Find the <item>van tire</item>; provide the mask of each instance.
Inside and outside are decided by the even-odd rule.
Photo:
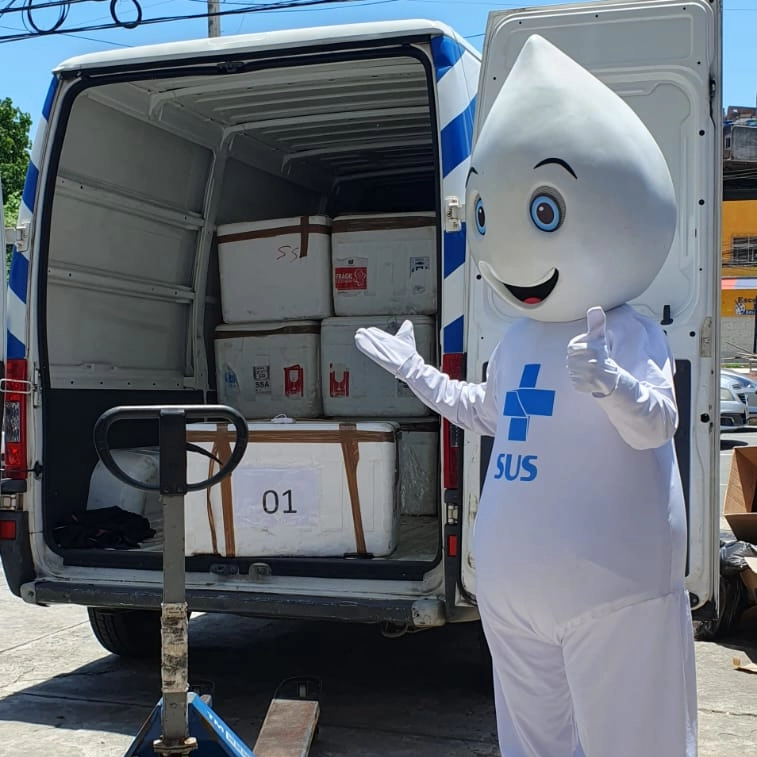
[[[149,610],[94,608],[89,607],[88,612],[90,625],[98,642],[108,651],[125,658],[153,658],[159,656],[161,643],[160,622],[160,612]]]

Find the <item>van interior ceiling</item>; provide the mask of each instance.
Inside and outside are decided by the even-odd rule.
[[[213,336],[222,319],[217,226],[312,215],[332,218],[348,214],[436,212],[436,251],[440,255],[438,146],[429,61],[420,49],[404,47],[238,61],[221,65],[205,62],[134,74],[99,72],[74,86],[66,128],[57,124],[53,149],[59,152],[56,175],[46,188],[55,194],[50,217],[43,220],[42,252],[48,256],[38,288],[47,329],[40,331],[44,450],[44,509],[48,543],[70,564],[154,569],[160,561],[160,532],[137,549],[88,549],[58,543],[53,526],[84,507],[97,458],[91,439],[94,422],[104,410],[117,405],[197,404],[218,402]],[[397,548],[384,559],[364,560],[283,556],[268,561],[280,574],[337,576],[366,575],[419,579],[440,557],[439,471],[416,471],[437,503],[435,513],[413,514],[412,503],[403,503]],[[117,423],[110,436],[113,448],[145,448],[157,445],[157,426],[147,422]],[[214,554],[190,557],[189,570],[204,570],[224,559]],[[433,429],[438,446],[438,421],[431,416],[417,419]],[[63,458],[61,449],[90,450],[89,455]],[[255,279],[250,277],[249,298],[256,298]],[[439,330],[439,313],[432,317],[435,336]]]

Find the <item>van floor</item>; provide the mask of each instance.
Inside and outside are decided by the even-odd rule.
[[[437,516],[408,515],[400,515],[398,546],[392,554],[380,559],[395,561],[407,560],[417,562],[433,561],[438,553],[439,537],[439,520]],[[149,552],[162,552],[163,546],[163,537],[162,522],[160,518],[150,518],[150,524],[157,532],[152,538],[141,543],[141,550]]]

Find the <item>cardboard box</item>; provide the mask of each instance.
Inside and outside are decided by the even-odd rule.
[[[730,473],[726,490],[724,512],[725,517],[736,539],[757,545],[757,514],[754,507],[757,490],[757,447],[746,446],[733,448]]]

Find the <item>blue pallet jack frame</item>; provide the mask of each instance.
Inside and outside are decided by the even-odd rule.
[[[105,467],[119,480],[138,489],[153,491],[159,488],[164,515],[163,594],[161,610],[161,697],[124,757],[307,757],[317,730],[320,711],[318,701],[310,698],[307,683],[297,686],[298,696],[291,699],[273,698],[254,747],[250,749],[213,709],[211,696],[190,691],[188,681],[188,605],[186,600],[185,567],[184,495],[188,492],[209,488],[231,473],[243,457],[248,439],[247,420],[233,408],[221,405],[123,406],[112,408],[101,415],[94,427],[95,448]],[[160,453],[160,478],[158,487],[130,478],[114,461],[108,438],[109,432],[114,423],[128,420],[158,420]],[[186,425],[188,421],[223,420],[235,426],[236,438],[231,456],[215,475],[202,482],[186,483]],[[204,450],[189,445],[193,450],[207,454]]]

